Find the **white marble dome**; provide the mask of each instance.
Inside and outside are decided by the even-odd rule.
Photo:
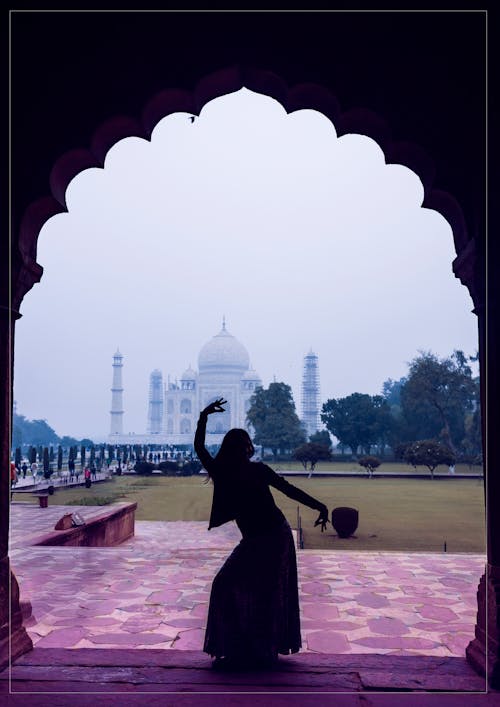
[[[239,370],[242,374],[248,370],[250,361],[248,353],[245,347],[232,335],[227,330],[224,322],[221,331],[204,345],[200,351],[198,359],[198,368],[200,372],[208,372],[228,370],[234,371]]]

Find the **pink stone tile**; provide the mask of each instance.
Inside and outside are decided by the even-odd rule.
[[[418,612],[425,618],[443,622],[452,621],[456,621],[458,618],[457,614],[448,608],[441,606],[434,606],[431,602],[418,609]]]
[[[375,636],[368,636],[352,640],[351,643],[369,647],[372,648],[395,648],[399,649],[404,648],[416,648],[421,649],[437,647],[439,644],[428,639],[417,637],[409,637],[393,636],[389,637]]]
[[[140,645],[153,645],[173,640],[176,636],[168,636],[164,634],[156,633],[103,633],[101,634],[90,634],[85,637],[93,643],[99,645],[103,644],[110,645],[115,645],[123,647],[134,647]]]
[[[166,623],[170,626],[181,628],[203,628],[205,622],[203,618],[182,617],[184,618],[169,618]]]
[[[374,592],[363,592],[354,597],[358,604],[362,606],[373,608],[380,608],[389,606],[389,602],[385,596],[378,594]]]
[[[173,647],[177,649],[188,650],[202,650],[203,646],[205,633],[204,630],[197,628],[179,632],[179,638],[175,642]]]
[[[310,618],[319,618],[328,621],[339,617],[339,611],[337,607],[325,602],[312,603],[308,602],[302,602],[302,616]]]
[[[408,633],[408,627],[400,620],[396,618],[385,618],[369,619],[367,623],[371,632],[380,634],[400,636]]]
[[[85,617],[85,624],[91,623],[92,626],[101,626],[114,625],[120,623],[119,620],[111,617]],[[51,623],[58,627],[61,626],[71,626],[75,624],[76,620],[75,618],[64,618],[66,619],[56,620],[57,621],[52,620]],[[79,624],[81,621],[81,617],[78,620]]]
[[[36,645],[47,648],[51,647],[70,648],[80,641],[85,635],[85,630],[80,627],[75,628],[61,629],[55,629],[38,641]]]
[[[177,590],[163,590],[154,592],[146,599],[146,603],[151,604],[172,604],[176,603],[181,596],[181,592]]]
[[[111,590],[114,592],[121,592],[125,591],[126,592],[137,588],[141,586],[141,582],[137,580],[119,580],[110,584]]]
[[[348,621],[329,621],[323,624],[323,628],[330,630],[341,631],[353,631],[363,627],[363,622],[356,623]]]
[[[195,617],[202,618],[206,618],[208,614],[208,604],[206,603],[200,603],[193,607],[190,612],[190,616]]]
[[[366,610],[364,610],[360,608],[352,608],[346,610],[346,613],[352,616],[361,617],[365,617],[366,615]]]
[[[132,613],[151,613],[156,614],[158,609],[158,604],[147,605],[146,603],[136,604],[121,605],[116,608],[123,612]]]
[[[317,582],[307,582],[302,584],[301,589],[304,594],[321,595],[331,594],[331,588],[327,583]]]
[[[469,643],[474,638],[474,634],[466,633],[446,633],[440,636],[441,643],[446,646],[453,655],[465,655],[465,651]]]
[[[469,632],[473,637],[474,631],[474,623],[454,622],[439,623],[434,621],[421,621],[413,624],[411,628],[424,631],[441,632],[446,633],[451,631],[456,632]]]
[[[308,649],[312,651],[330,653],[346,653],[350,652],[350,646],[344,634],[337,632],[324,630],[322,631],[315,631],[308,633],[306,639]]]
[[[151,631],[158,628],[161,624],[161,618],[151,619],[139,617],[137,617],[128,620],[121,625],[121,630],[126,631],[130,633],[140,633],[146,631]]]

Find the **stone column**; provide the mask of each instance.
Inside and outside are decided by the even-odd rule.
[[[495,320],[495,309],[492,301],[488,306],[490,323],[488,331],[488,350],[486,350],[486,313],[484,305],[475,308],[478,317],[481,384],[481,401],[485,474],[487,481],[487,535],[488,551],[486,571],[480,581],[477,593],[478,609],[475,636],[466,649],[466,656],[471,665],[481,674],[487,675],[490,685],[495,689],[500,689],[500,518],[497,507],[500,496],[500,451],[493,434],[486,436],[486,367],[487,361],[488,386],[490,393],[490,400],[495,406],[499,398],[491,393],[499,390],[499,380],[498,363],[500,352],[497,336],[492,328]]]
[[[31,640],[22,624],[24,614],[29,613],[29,604],[25,604],[28,611],[22,612],[19,597],[19,585],[10,567],[8,547],[10,500],[10,466],[13,358],[14,322],[20,315],[4,306],[0,306],[0,482],[1,486],[0,493],[0,668],[3,668],[22,654],[32,649],[33,645]]]

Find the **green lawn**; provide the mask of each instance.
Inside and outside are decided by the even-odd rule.
[[[397,462],[383,462],[376,470],[375,474],[380,473],[385,474],[390,473],[429,476],[430,472],[426,467],[420,466],[416,468],[408,464]],[[366,470],[356,462],[350,461],[333,461],[328,462],[318,462],[313,473],[322,471],[355,472],[362,476],[366,474]],[[278,463],[267,462],[271,467],[277,471],[291,470],[304,472],[303,465],[299,462],[295,461],[277,462]],[[455,468],[456,475],[467,474],[476,474],[481,475],[483,471],[482,467],[477,465],[457,464]],[[444,465],[440,465],[435,470],[435,474],[448,474],[448,467]],[[306,472],[309,473],[309,466]]]
[[[299,506],[306,549],[318,548],[358,550],[441,551],[446,541],[448,552],[485,552],[484,499],[482,480],[428,479],[313,478],[288,478],[292,483],[325,503],[330,510],[337,506],[352,506],[358,509],[360,515],[359,526],[353,538],[342,540],[337,538],[330,524],[325,534],[313,526],[318,513],[304,506]],[[212,495],[212,485],[204,483],[206,477],[167,477],[156,475],[152,477],[123,476],[86,488],[58,489],[48,504],[95,505],[120,501],[136,501],[138,505],[136,516],[137,520],[203,520],[208,522]],[[297,525],[297,503],[276,491],[273,496],[294,529]],[[14,500],[39,502],[29,494],[14,495]]]

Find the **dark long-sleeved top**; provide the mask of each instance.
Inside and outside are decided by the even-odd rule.
[[[289,497],[309,507],[321,511],[325,505],[286,481],[265,464],[247,461],[236,465],[231,469],[227,469],[218,464],[205,448],[206,416],[201,415],[197,427],[194,443],[195,450],[202,464],[213,481],[214,489],[209,525],[209,529],[235,519],[243,535],[264,532],[283,521],[284,516],[275,503],[269,487],[274,487]]]

